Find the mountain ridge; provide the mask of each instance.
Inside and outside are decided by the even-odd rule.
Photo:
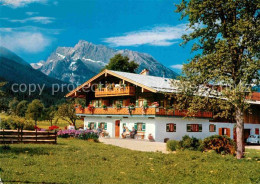
[[[142,53],[126,49],[122,50],[113,49],[104,45],[96,45],[87,41],[81,40],[73,47],[59,47],[53,52],[50,55],[45,62],[41,62],[39,68],[39,63],[34,63],[30,66],[38,66],[38,70],[49,76],[63,81],[68,82],[79,85],[83,83],[98,73],[109,62],[110,58],[117,54],[121,54],[129,57],[130,61],[133,60],[139,64],[139,67],[136,73],[140,73],[145,68],[150,71],[150,75],[159,76],[163,76],[170,78],[176,78],[178,74],[163,65],[156,60],[150,55],[146,53]]]

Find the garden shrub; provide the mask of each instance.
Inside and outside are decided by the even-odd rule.
[[[10,122],[9,122],[7,118],[3,118],[1,121],[1,125],[0,126],[2,129],[6,129],[10,130],[11,128]]]
[[[92,139],[96,142],[98,142],[98,138],[99,138],[98,134],[95,133],[91,130],[61,130],[57,132],[58,137],[63,138],[67,138],[71,137],[78,138],[83,140],[87,140]]]
[[[90,140],[91,139],[95,141],[93,142],[98,142],[98,138],[99,138],[98,134],[97,134],[93,132],[85,132],[81,133],[78,137],[79,139],[86,140]]]
[[[217,135],[213,135],[213,136],[208,137],[203,140],[201,145],[200,148],[201,151],[215,150],[217,153],[222,154],[230,154],[235,155],[236,145],[234,141],[228,137],[226,136]]]
[[[200,140],[194,137],[189,137],[188,135],[184,135],[186,136],[183,136],[181,142],[180,140],[179,144],[180,149],[195,150],[198,150],[200,146]]]
[[[168,152],[169,151],[177,151],[175,150],[179,149],[179,141],[174,140],[170,140],[166,142],[168,143],[166,144]]]

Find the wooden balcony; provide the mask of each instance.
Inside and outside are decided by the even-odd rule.
[[[101,97],[118,96],[131,96],[135,95],[135,87],[133,86],[128,86],[126,87],[115,87],[112,89],[105,88],[97,89],[95,91],[95,97]]]
[[[82,109],[78,108],[76,108],[76,114],[98,115],[144,115],[163,116],[180,116],[184,117],[187,115],[187,111],[169,110],[162,108],[149,107],[148,109],[144,110],[140,107],[136,107],[133,111],[132,109],[130,114],[128,107],[123,107],[119,109],[113,108],[114,107],[109,107],[105,109],[101,108],[94,108],[92,111],[87,108]],[[195,114],[191,117],[204,118],[212,118],[212,112],[199,112]]]

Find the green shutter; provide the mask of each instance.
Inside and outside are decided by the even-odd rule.
[[[174,132],[176,132],[176,124],[174,124]]]
[[[96,123],[94,123],[94,129],[96,129]]]
[[[91,123],[89,121],[88,126],[89,130],[90,129],[90,125]]]
[[[98,128],[99,128],[101,123],[99,121],[98,124]]]
[[[104,129],[107,130],[107,123],[104,124]]]
[[[138,101],[137,99],[136,101],[136,106],[138,107],[139,106]]]
[[[216,125],[214,125],[214,132],[216,132]]]
[[[142,125],[142,131],[145,131],[146,129],[146,124],[144,122]]]
[[[166,124],[166,132],[169,132],[170,130],[169,124]]]
[[[135,130],[137,130],[137,123],[135,123],[134,126]]]
[[[187,124],[187,132],[191,132],[191,125],[189,124]]]
[[[147,105],[147,100],[145,99],[143,103],[145,103],[142,105]]]
[[[202,124],[199,124],[199,132],[202,132]]]

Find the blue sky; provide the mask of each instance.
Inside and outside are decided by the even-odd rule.
[[[49,55],[59,46],[73,46],[80,40],[85,40],[93,43],[106,45],[118,49],[129,49],[150,54],[157,60],[166,66],[171,67],[176,71],[180,71],[181,65],[191,58],[190,45],[184,47],[178,46],[181,42],[181,35],[187,31],[186,28],[187,21],[183,20],[179,21],[180,15],[174,12],[175,8],[174,3],[178,3],[180,0],[51,0],[0,0],[0,44],[8,48],[16,53],[29,63],[36,62],[40,60],[46,60]]]

